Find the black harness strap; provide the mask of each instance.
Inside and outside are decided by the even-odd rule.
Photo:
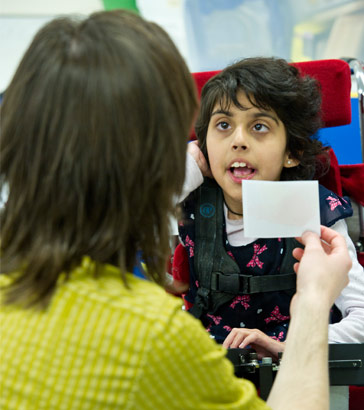
[[[286,245],[286,251],[282,263],[281,270],[282,274],[276,275],[253,276],[241,274],[238,265],[227,253],[223,243],[223,228],[224,224],[223,203],[223,196],[222,191],[215,181],[206,177],[204,182],[198,189],[195,213],[195,252],[194,257],[195,271],[199,285],[194,304],[190,311],[195,317],[200,318],[204,312],[214,313],[221,305],[230,300],[236,295],[243,294],[253,294],[265,292],[286,290],[293,292],[296,286],[296,275],[292,271],[293,262],[292,249],[297,246],[301,246],[297,241],[289,239],[285,241]]]
[[[240,274],[238,275],[229,275],[219,272],[212,272],[211,289],[215,291],[237,294],[253,294],[271,291],[278,291],[294,289],[296,285],[296,274],[264,275],[266,276],[256,276]]]
[[[234,277],[240,273],[239,268],[235,262],[227,254],[223,244],[223,229],[224,223],[222,191],[213,179],[205,178],[204,183],[198,188],[198,198],[196,202],[195,217],[195,271],[198,276],[199,286],[193,307],[189,311],[197,318],[201,317],[202,313],[208,311],[214,311],[222,304],[231,299],[231,295],[218,291],[212,290],[211,285],[212,276],[210,272],[227,272]]]

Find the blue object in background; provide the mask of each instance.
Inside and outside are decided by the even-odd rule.
[[[187,36],[189,69],[193,72],[216,70],[222,69],[231,64],[245,57],[258,56],[278,56],[289,59],[291,51],[291,39],[293,35],[293,27],[294,23],[292,17],[293,10],[288,1],[277,0],[184,0],[185,27]]]
[[[144,276],[143,268],[141,265],[143,262],[142,253],[139,251],[138,250],[136,257],[136,264],[133,269],[133,274],[138,277],[143,279],[147,279],[145,275]]]
[[[359,121],[359,113],[358,98],[351,98],[352,114],[352,120],[351,124],[342,126],[326,128],[320,130],[319,135],[320,139],[323,143],[331,146],[335,153],[340,165],[348,165],[362,163],[363,161],[361,150],[360,130]]]
[[[134,266],[133,271],[134,276],[136,276],[143,279],[147,279],[146,278],[144,274],[141,270],[140,267],[136,266]]]

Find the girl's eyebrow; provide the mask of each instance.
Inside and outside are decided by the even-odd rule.
[[[269,112],[265,111],[261,111],[252,113],[252,118],[258,118],[265,117],[269,118],[275,121],[277,125],[279,125],[279,121],[277,117]],[[234,115],[229,111],[227,111],[222,109],[218,109],[218,110],[213,111],[210,117],[214,116],[215,115],[221,115],[221,114],[225,115],[229,117],[231,117]],[[250,108],[246,109],[249,110],[249,109]]]
[[[265,111],[261,111],[259,112],[253,113],[252,117],[253,116],[255,118],[266,117],[271,119],[275,121],[278,126],[279,124],[278,118],[275,115]]]
[[[219,109],[217,110],[212,112],[211,117],[215,115],[221,114],[231,117],[232,115],[233,114],[229,111],[223,110],[224,109]]]

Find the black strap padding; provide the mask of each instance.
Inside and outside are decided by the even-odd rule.
[[[280,270],[282,274],[274,275],[253,276],[241,274],[238,265],[227,253],[223,243],[223,234],[224,220],[222,191],[215,181],[209,178],[205,178],[204,182],[198,189],[195,212],[195,236],[194,263],[196,278],[199,282],[199,286],[193,306],[190,311],[195,317],[199,318],[206,312],[214,313],[221,305],[230,300],[236,295],[243,294],[253,294],[274,291],[286,291],[293,296],[296,286],[296,276],[293,272],[293,266],[294,260],[292,254],[293,247],[301,246],[299,242],[291,238],[285,239],[285,251]]]
[[[207,289],[199,286],[193,306],[189,309],[189,311],[194,317],[199,318],[201,317],[203,313],[209,311],[209,303],[210,299],[209,295],[211,291]]]
[[[240,275],[230,275],[220,272],[212,272],[211,289],[213,291],[231,293],[235,295],[240,294],[253,294],[265,292],[294,289],[296,285],[296,276],[294,273],[288,274],[256,276],[239,274]]]

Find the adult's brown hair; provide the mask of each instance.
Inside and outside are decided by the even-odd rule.
[[[26,52],[6,92],[1,109],[1,147],[0,166],[1,188],[8,187],[8,199],[1,213],[1,273],[14,274],[14,280],[7,292],[6,302],[27,305],[46,305],[55,289],[59,276],[77,266],[85,254],[100,263],[111,263],[120,267],[122,272],[129,271],[138,263],[139,250],[147,265],[147,275],[158,282],[162,282],[169,239],[168,217],[173,210],[173,196],[179,193],[184,179],[186,142],[197,105],[194,82],[184,61],[167,34],[158,26],[130,12],[118,10],[96,13],[86,19],[64,18],[54,20],[39,31]]]

